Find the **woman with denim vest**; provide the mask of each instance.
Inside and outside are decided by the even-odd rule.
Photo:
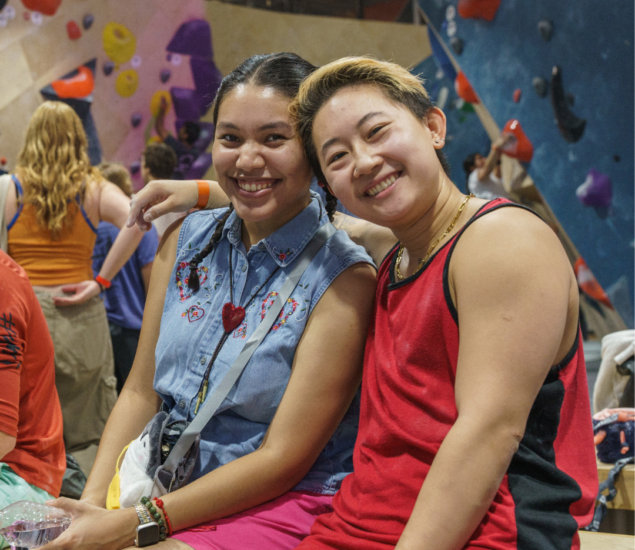
[[[73,514],[73,526],[45,548],[124,548],[132,545],[139,522],[135,508],[104,510],[107,489],[122,449],[140,433],[162,404],[173,420],[193,420],[200,402],[211,395],[265,315],[300,254],[333,213],[309,188],[312,174],[287,109],[300,84],[315,67],[291,53],[251,57],[223,80],[213,108],[215,126],[214,161],[220,184],[232,203],[229,208],[197,212],[171,226],[164,236],[154,264],[137,355],[129,377],[107,425],[93,470],[80,503],[60,499],[54,503]],[[352,452],[357,432],[358,394],[365,337],[372,310],[375,276],[371,258],[340,230],[327,241],[309,265],[270,331],[256,350],[234,387],[202,432],[199,455],[189,484],[164,496],[159,517],[174,534],[162,547],[203,549],[294,548],[307,535],[316,516],[330,509],[330,502],[345,476],[352,471]],[[220,315],[226,304],[244,308],[244,318],[228,328]]]

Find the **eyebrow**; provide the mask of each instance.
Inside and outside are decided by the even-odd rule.
[[[258,128],[258,131],[261,131],[280,128],[283,129],[292,129],[291,125],[285,122],[281,121],[274,122],[268,123]],[[239,130],[238,126],[230,122],[221,122],[216,126],[219,128]]]
[[[380,111],[376,112],[372,112],[368,113],[361,118],[356,125],[356,129],[358,129],[365,123],[370,119],[376,116],[386,114],[383,112]],[[328,140],[324,143],[321,149],[322,155],[325,150],[336,142],[341,141],[340,138],[335,137]]]

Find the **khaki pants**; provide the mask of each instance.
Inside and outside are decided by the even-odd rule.
[[[117,398],[112,345],[105,308],[102,299],[97,296],[78,306],[56,307],[50,294],[36,290],[36,295],[43,310],[54,345],[55,357],[56,385],[61,404],[64,428],[64,440],[67,452],[72,453],[99,442],[107,420]]]

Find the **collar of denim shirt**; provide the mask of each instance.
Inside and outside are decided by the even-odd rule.
[[[311,200],[308,206],[294,218],[269,236],[252,246],[261,250],[266,249],[280,267],[285,267],[292,263],[312,238],[321,225],[329,221],[324,207],[318,194],[311,190]],[[242,229],[241,220],[234,210],[229,217],[223,229],[222,238],[226,237],[233,247],[239,247],[241,243],[241,233]]]

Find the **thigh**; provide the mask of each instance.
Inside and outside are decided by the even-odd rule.
[[[187,544],[196,550],[294,550],[308,534],[317,516],[331,510],[331,496],[299,492],[290,492],[273,500],[241,513],[175,533],[172,538]]]

